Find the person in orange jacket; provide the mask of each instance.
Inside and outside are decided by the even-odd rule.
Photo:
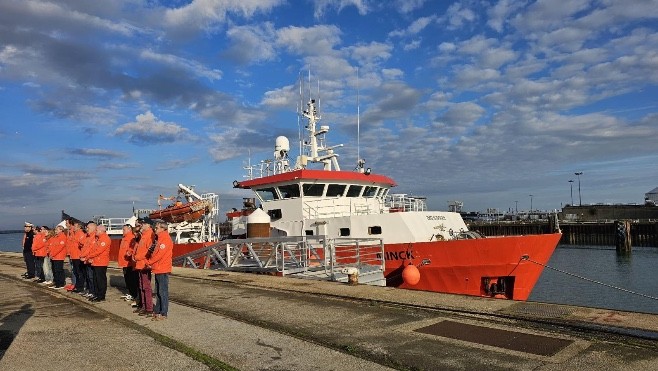
[[[26,272],[21,276],[26,279],[35,279],[35,259],[33,253],[32,246],[34,239],[35,233],[33,224],[25,221],[24,226],[24,233],[22,243],[23,251],[23,255],[26,266]]]
[[[35,258],[35,272],[36,278],[35,282],[42,283],[46,282],[43,268],[45,256],[47,255],[46,246],[46,230],[41,227],[37,227],[33,242],[32,247],[33,254]]]
[[[53,236],[49,242],[50,249],[49,253],[52,261],[52,265],[54,284],[53,289],[62,289],[65,285],[64,261],[66,257],[66,247],[67,237],[65,225],[66,224],[62,223],[55,227],[55,236]]]
[[[158,221],[155,226],[155,230],[157,237],[157,243],[151,255],[147,260],[147,266],[150,266],[152,272],[155,276],[156,295],[157,301],[154,309],[153,320],[157,320],[166,319],[168,314],[168,287],[169,275],[172,270],[172,262],[173,242],[168,232],[168,226],[166,222],[162,221]]]
[[[43,268],[45,280],[42,284],[48,286],[53,285],[53,278],[52,261],[50,256],[51,238],[55,236],[55,231],[50,229],[46,226],[41,226],[45,231],[45,252],[46,254],[44,258]]]
[[[90,298],[95,297],[95,289],[93,277],[93,268],[91,264],[87,259],[87,256],[96,242],[97,237],[96,232],[97,227],[95,222],[89,221],[86,228],[86,236],[83,245],[81,249],[80,258],[82,264],[81,271],[83,275],[83,280],[86,286],[86,290],[82,290],[81,295]]]
[[[67,241],[67,250],[72,266],[72,286],[69,291],[80,292],[84,290],[84,277],[82,272],[83,266],[80,259],[81,252],[81,248],[84,243],[86,236],[84,232],[81,228],[80,222],[76,221],[71,221],[71,228],[69,232],[69,237]]]
[[[147,220],[143,220],[141,228],[141,236],[134,255],[133,254],[134,268],[139,271],[139,280],[140,306],[134,312],[144,316],[151,316],[153,309],[151,278],[151,270],[146,266],[147,262],[147,254],[154,241],[153,229]]]
[[[122,268],[125,282],[128,294],[124,295],[125,300],[130,301],[134,300],[133,298],[137,297],[137,282],[133,283],[132,267],[130,265],[133,248],[135,244],[135,236],[132,230],[132,226],[126,223],[123,227],[123,235],[118,252],[117,262],[118,266]]]
[[[87,256],[87,260],[93,268],[93,275],[95,291],[95,296],[91,297],[89,301],[96,302],[106,301],[105,299],[107,288],[107,269],[109,262],[109,257],[111,242],[111,238],[106,234],[106,225],[98,225],[96,228],[96,233],[97,237],[96,242],[92,247]]]

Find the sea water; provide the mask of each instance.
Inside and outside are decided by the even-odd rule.
[[[555,251],[528,300],[532,301],[592,307],[651,313],[658,313],[658,300],[646,297],[647,295],[658,299],[658,248],[634,248],[630,255],[622,256],[618,255],[613,247],[560,245]],[[21,252],[22,233],[0,234],[0,251]]]

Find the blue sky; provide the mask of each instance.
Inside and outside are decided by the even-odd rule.
[[[254,163],[271,155],[276,135],[286,135],[296,143],[299,78],[311,70],[314,89],[320,84],[323,124],[331,126],[330,144],[343,143],[340,160],[344,170],[356,164],[357,86],[360,105],[360,152],[374,172],[391,176],[399,185],[394,192],[428,196],[430,208],[444,210],[449,200],[463,200],[466,210],[506,209],[529,209],[531,193],[534,208],[553,209],[570,202],[570,180],[581,170],[582,203],[642,203],[644,194],[658,185],[658,1],[597,1],[497,1],[237,0],[154,1],[116,0],[107,2],[4,0],[0,2],[0,206],[0,228],[14,228],[25,220],[53,224],[62,209],[82,219],[101,214],[117,217],[130,215],[132,207],[153,208],[158,194],[175,195],[177,183],[195,185],[198,192],[217,192],[223,211],[238,205],[247,192],[232,189],[232,180],[242,179],[249,152]]]

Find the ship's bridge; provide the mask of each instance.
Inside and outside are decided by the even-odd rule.
[[[284,220],[288,221],[353,215],[378,214],[399,211],[425,211],[425,198],[415,198],[399,194],[389,195],[390,188],[396,185],[394,181],[387,177],[382,175],[343,171],[331,171],[303,169],[235,183],[237,188],[251,189],[255,192],[264,210],[269,214],[273,221]]]

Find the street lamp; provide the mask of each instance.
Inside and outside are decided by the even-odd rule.
[[[533,208],[532,203],[533,205],[533,195],[531,194],[529,195],[530,199],[530,212],[532,212]]]
[[[578,186],[579,202],[579,206],[582,206],[581,190],[580,181],[580,175],[584,174],[583,173],[582,170],[581,172],[577,172],[573,173],[578,177]]]
[[[569,180],[568,182],[570,183],[570,187],[571,201],[571,206],[573,206],[573,184],[574,180]]]

